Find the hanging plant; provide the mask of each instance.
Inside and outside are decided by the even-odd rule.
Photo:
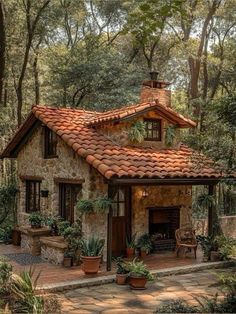
[[[101,196],[93,200],[86,200],[82,199],[78,201],[77,206],[77,208],[79,212],[84,214],[99,213],[106,213],[109,209],[112,203],[112,200],[104,196]]]
[[[136,142],[140,143],[144,140],[146,132],[145,127],[145,123],[142,121],[136,121],[131,127],[129,131],[129,138],[131,142]]]
[[[106,213],[109,209],[112,204],[112,200],[106,197],[98,197],[98,198],[94,200],[94,210],[98,213]]]
[[[76,206],[79,212],[85,214],[89,214],[94,212],[94,204],[93,200],[86,200],[82,199],[78,201],[77,206]]]
[[[171,125],[170,125],[166,128],[165,137],[165,142],[167,146],[171,146],[173,144],[174,140],[176,137],[176,127]]]

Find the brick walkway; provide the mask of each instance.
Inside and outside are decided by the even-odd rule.
[[[149,284],[147,290],[138,291],[130,290],[129,286],[119,286],[115,284],[109,284],[101,286],[86,288],[82,288],[71,291],[56,294],[61,302],[63,313],[93,314],[98,313],[103,314],[124,313],[148,314],[153,312],[157,306],[166,301],[180,298],[185,300],[190,303],[197,303],[194,297],[205,296],[213,296],[216,292],[222,297],[222,292],[218,289],[216,273],[229,272],[235,272],[236,268],[232,268],[225,270],[208,270],[192,274],[165,277],[157,280],[153,283]]]
[[[69,282],[75,280],[87,278],[91,277],[83,273],[80,266],[76,266],[71,268],[67,268],[60,266],[56,266],[52,264],[48,263],[39,263],[34,265],[36,275],[41,270],[41,275],[38,281],[39,285],[44,284],[51,284],[56,283]],[[195,265],[201,263],[202,259],[202,255],[200,251],[198,253],[198,257],[195,261],[192,254],[187,254],[185,259],[181,257],[177,258],[173,252],[169,252],[160,254],[153,254],[146,257],[144,261],[150,270],[154,269],[157,270],[179,266],[191,265]],[[8,245],[0,244],[0,256],[4,256],[4,254],[15,253],[20,253],[22,252],[20,248],[12,245]],[[25,269],[29,269],[30,265],[28,266],[23,266],[17,263],[10,259],[10,262],[13,266],[13,270],[15,273],[19,273]],[[104,262],[99,272],[97,275],[93,275],[92,277],[97,277],[106,275],[110,275],[115,273],[115,268],[110,272],[106,272],[106,265]]]

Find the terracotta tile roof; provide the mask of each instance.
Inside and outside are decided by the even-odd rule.
[[[92,128],[88,126],[88,122],[94,121],[94,112],[65,108],[59,109],[40,106],[34,106],[32,111],[36,118],[40,120],[59,135],[77,154],[83,158],[107,179],[116,177],[120,178],[124,177],[135,178],[219,178],[223,175],[215,166],[213,161],[183,145],[178,149],[166,149],[160,150],[132,147],[121,147],[110,140],[104,135]]]
[[[120,120],[137,115],[142,114],[145,112],[152,110],[157,110],[158,113],[173,122],[177,123],[181,127],[195,127],[196,123],[192,120],[187,118],[170,108],[163,105],[157,101],[155,102],[150,102],[128,106],[104,112],[105,113],[96,113],[94,119],[86,123],[89,125],[95,125],[113,121],[116,120]]]

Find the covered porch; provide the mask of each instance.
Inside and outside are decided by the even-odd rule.
[[[42,272],[39,278],[38,285],[42,287],[48,286],[69,286],[75,282],[86,282],[87,278],[89,282],[93,278],[95,280],[101,278],[105,280],[107,278],[113,278],[110,282],[114,281],[116,269],[114,262],[111,263],[111,271],[107,271],[107,263],[103,262],[97,275],[85,275],[80,266],[74,266],[70,268],[66,268],[62,266],[54,265],[44,261],[39,257],[33,261],[29,258],[29,254],[25,254],[23,250],[19,247],[11,245],[0,244],[0,257],[7,258],[13,267],[13,272],[19,274],[19,273],[32,267],[35,269],[34,275],[37,276],[38,272]],[[180,269],[189,266],[193,266],[202,265],[202,254],[199,250],[197,259],[192,258],[191,254],[187,254],[185,259],[181,255],[177,258],[174,252],[166,252],[151,254],[142,259],[151,271],[160,271],[170,269]]]
[[[175,256],[174,250],[175,248],[175,231],[180,228],[193,228],[192,223],[192,186],[199,185],[207,186],[209,195],[214,196],[218,180],[214,178],[180,178],[176,179],[172,178],[160,179],[135,179],[127,178],[117,179],[119,178],[108,181],[108,196],[114,200],[114,204],[110,208],[108,216],[107,251],[107,271],[112,271],[112,258],[116,256],[125,256],[126,242],[127,237],[130,237],[135,234],[137,238],[143,234],[148,233],[156,240],[153,243],[153,254],[151,256],[147,256],[147,260],[152,260],[154,264],[158,265],[158,256],[162,256],[164,260],[169,254],[174,260]],[[211,205],[208,209],[208,233],[211,234],[216,213],[215,205]],[[194,257],[192,254],[187,258],[194,263]],[[198,247],[197,253],[198,259],[201,254]]]

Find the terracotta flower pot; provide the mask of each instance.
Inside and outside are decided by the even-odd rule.
[[[147,255],[147,254],[146,250],[141,250],[141,254],[140,252],[141,258],[145,258]]]
[[[90,257],[86,256],[81,256],[81,259],[83,263],[82,266],[82,270],[83,270],[85,274],[96,274],[98,272],[101,259],[101,256]]]
[[[220,253],[217,251],[211,251],[210,258],[211,261],[213,262],[220,261],[221,260]]]
[[[137,290],[141,290],[146,289],[147,278],[145,277],[137,277],[130,275],[129,280],[129,284],[131,288],[132,289]]]
[[[126,248],[127,259],[128,258],[133,257],[135,252],[135,249],[133,248]]]
[[[125,285],[127,280],[127,274],[116,274],[116,283],[119,285]]]
[[[64,257],[63,262],[63,266],[66,267],[72,267],[73,265],[73,258],[71,257]]]
[[[12,230],[12,244],[18,246],[20,246],[21,242],[21,233],[19,229],[17,228],[16,228]]]

